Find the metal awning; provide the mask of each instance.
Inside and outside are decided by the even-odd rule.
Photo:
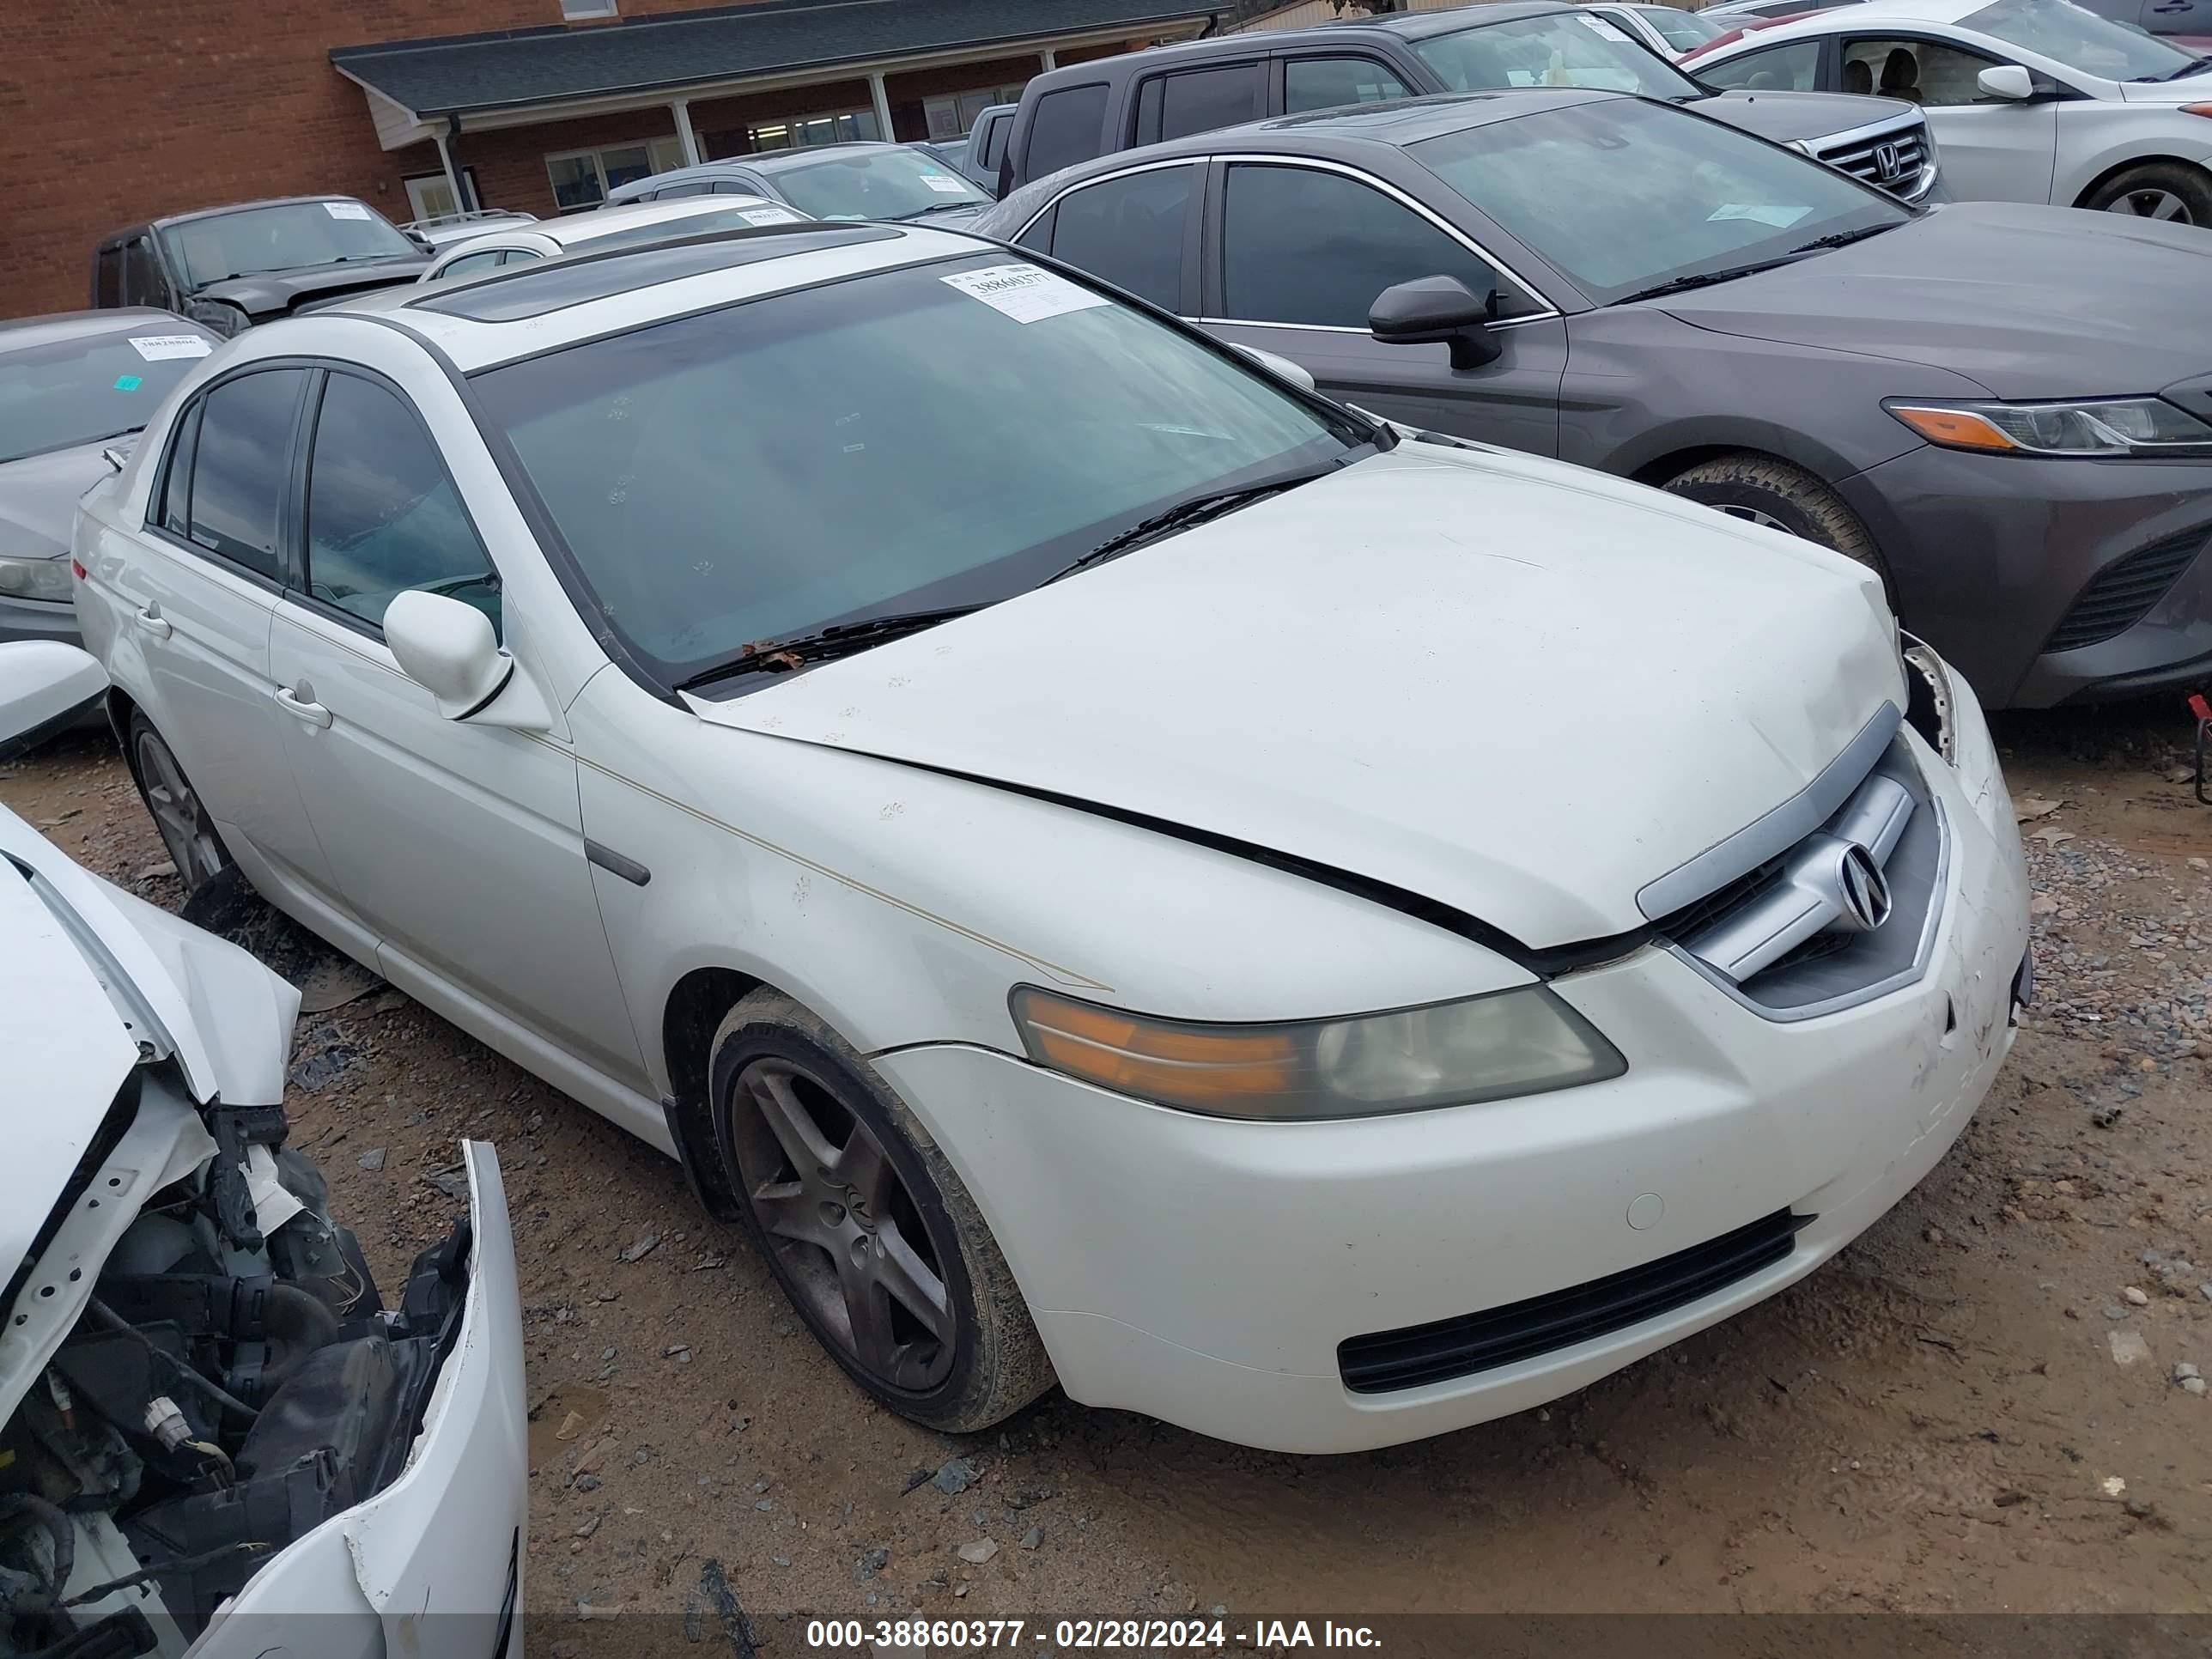
[[[383,147],[392,149],[448,130],[453,117],[470,129],[636,107],[680,97],[709,97],[1078,43],[1087,38],[1121,39],[1152,28],[1182,33],[1229,9],[1229,0],[757,0],[752,3],[582,27],[564,26],[333,48],[332,66],[367,90]]]

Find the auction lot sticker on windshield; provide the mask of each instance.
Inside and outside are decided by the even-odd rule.
[[[1109,305],[1109,301],[1051,272],[1024,264],[1007,264],[946,276],[939,280],[1025,325],[1064,313]]]
[[[941,193],[964,193],[966,186],[963,181],[945,174],[924,174],[921,180],[927,187]]]
[[[210,354],[211,343],[203,337],[192,334],[170,334],[148,337],[129,337],[129,343],[147,362],[202,357]]]
[[[361,204],[339,201],[325,201],[323,204],[329,216],[337,220],[368,221],[372,216],[368,209]]]
[[[796,215],[779,208],[759,208],[739,210],[738,216],[745,223],[755,226],[799,222]]]

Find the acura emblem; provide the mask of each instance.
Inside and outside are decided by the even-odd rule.
[[[1882,925],[1890,915],[1893,902],[1883,872],[1866,847],[1853,842],[1843,849],[1837,871],[1838,893],[1845,908],[1837,925],[1856,931],[1870,932]]]
[[[1873,156],[1879,179],[1885,183],[1894,181],[1902,176],[1905,169],[1899,146],[1894,142],[1877,143],[1873,149]]]

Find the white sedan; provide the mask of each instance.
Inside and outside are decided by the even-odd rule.
[[[529,264],[582,252],[605,252],[644,242],[742,228],[805,222],[809,216],[763,197],[720,195],[617,205],[542,222],[520,217],[448,246],[417,281],[425,283],[446,278],[482,275],[497,268]]]
[[[1909,1190],[1956,1137],[2007,1053],[2027,942],[2021,846],[1978,705],[1930,653],[1903,648],[1876,575],[1814,546],[1620,479],[1375,422],[1181,324],[975,237],[920,228],[807,224],[406,292],[251,331],[213,356],[79,516],[79,612],[118,689],[112,711],[182,869],[237,866],[273,902],[476,1036],[680,1161],[706,1203],[741,1220],[836,1362],[890,1407],[946,1431],[979,1430],[1047,1387],[1266,1448],[1333,1452],[1431,1435],[1548,1401],[1778,1291],[1829,1257]]]
[[[471,1218],[420,1257],[387,1308],[351,1233],[327,1211],[323,1176],[288,1140],[282,1100],[299,993],[243,951],[95,878],[0,807],[0,1630],[10,1655],[132,1654],[247,1659],[273,1652],[378,1656],[395,1628],[422,1659],[514,1659],[527,1517],[524,1361],[514,1256],[498,1165],[489,1146],[464,1141]],[[0,644],[0,760],[104,696],[106,678],[84,653],[55,641]]]
[[[1689,55],[1684,70],[1719,88],[1872,93],[1922,105],[1942,150],[1943,179],[1953,198],[2071,205],[2212,227],[2212,61],[2063,0],[1866,0],[1763,27]]]

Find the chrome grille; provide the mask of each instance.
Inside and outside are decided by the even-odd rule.
[[[1931,932],[1942,878],[1944,839],[1940,818],[1907,738],[1895,736],[1838,807],[1812,832],[1745,875],[1658,920],[1656,932],[1709,977],[1773,1018],[1796,1019],[1860,1000],[1917,977]]]
[[[2044,647],[2048,653],[2081,648],[2118,635],[2142,620],[2195,560],[2204,544],[2207,533],[2200,527],[2143,548],[2107,566],[2085,586]]]
[[[1888,132],[1859,137],[1830,149],[1814,149],[1816,158],[1879,188],[1902,194],[1917,183],[1929,155],[1924,126],[1917,122]]]

